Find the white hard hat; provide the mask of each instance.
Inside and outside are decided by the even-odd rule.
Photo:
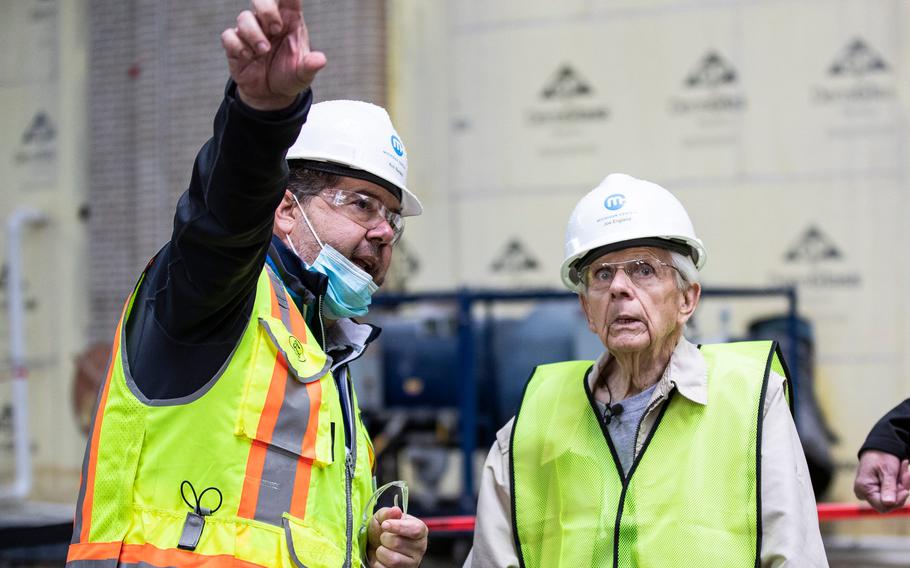
[[[406,188],[407,156],[404,144],[394,128],[387,112],[383,108],[366,102],[349,100],[333,100],[312,105],[297,140],[287,152],[288,161],[304,160],[307,168],[370,181],[384,187],[400,198],[402,216],[412,216],[421,214],[423,210],[418,198]]]
[[[561,269],[561,277],[565,286],[573,291],[581,291],[578,272],[580,261],[593,251],[604,253],[634,246],[657,246],[683,253],[691,258],[699,270],[705,265],[706,253],[703,243],[695,234],[693,225],[681,202],[667,190],[656,184],[623,174],[615,173],[608,176],[594,189],[582,198],[575,207],[568,222],[565,245],[565,257]]]

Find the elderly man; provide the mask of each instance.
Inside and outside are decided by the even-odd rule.
[[[73,538],[66,565],[74,568],[118,566],[416,567],[428,544],[425,524],[396,507],[372,511],[374,455],[361,419],[348,368],[379,331],[349,318],[366,313],[373,293],[382,283],[406,216],[421,213],[420,202],[406,187],[407,155],[385,110],[363,102],[333,101],[312,105],[310,85],[326,61],[324,54],[310,50],[300,0],[253,0],[253,11],[243,11],[221,37],[232,79],[215,120],[214,136],[199,151],[188,190],[178,202],[171,239],[147,266],[125,308],[115,338],[112,363],[101,393],[86,452]]]
[[[682,334],[700,299],[699,271],[707,255],[681,202],[659,185],[614,173],[580,201],[569,219],[562,282],[578,294],[590,331],[598,336],[606,350],[598,360],[539,365],[529,381],[516,417],[499,432],[485,464],[478,506],[474,547],[466,567],[613,567],[827,566],[818,526],[815,503],[805,461],[786,400],[786,371],[772,342],[738,343],[695,347]]]

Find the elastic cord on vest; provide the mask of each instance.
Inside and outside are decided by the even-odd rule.
[[[180,486],[181,496],[186,504],[194,510],[187,513],[179,540],[177,544],[177,548],[183,550],[194,551],[197,547],[201,538],[203,530],[205,526],[205,517],[211,515],[220,508],[223,502],[223,496],[218,488],[211,486],[202,491],[198,496],[191,482],[184,480]],[[218,505],[213,509],[206,508],[201,505],[201,501],[205,494],[213,489],[219,496]],[[187,484],[189,486],[193,496],[195,504],[189,502],[185,494],[184,488]]]
[[[204,516],[208,516],[219,510],[223,502],[223,496],[221,492],[217,487],[211,486],[203,490],[201,494],[197,495],[192,483],[185,479],[180,485],[181,496],[186,504],[193,509],[196,514]],[[202,499],[207,492],[214,491],[218,494],[219,500],[218,505],[213,509],[209,509],[201,505]],[[194,499],[195,505],[186,498],[184,486],[188,485],[192,493]]]

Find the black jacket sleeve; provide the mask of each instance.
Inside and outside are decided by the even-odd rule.
[[[169,280],[157,292],[155,315],[162,327],[175,338],[194,343],[208,340],[227,324],[229,328],[236,318],[246,316],[242,309],[253,292],[266,255],[272,231],[274,212],[284,193],[288,173],[285,155],[298,135],[310,100],[276,116],[272,113],[258,113],[246,107],[234,96],[235,86],[230,84],[215,120],[214,135],[203,147],[197,156],[189,189],[181,197],[176,212],[167,272]]]
[[[871,430],[859,453],[869,450],[879,450],[896,456],[902,459],[910,457],[910,398],[902,402],[881,418]]]
[[[171,241],[161,250],[147,271],[127,326],[126,346],[134,381],[148,399],[173,398],[194,393],[214,375],[230,353],[248,321],[258,279],[271,239],[274,212],[284,193],[288,174],[286,152],[296,139],[313,99],[309,90],[286,110],[262,113],[244,105],[236,96],[236,85],[230,81],[214,122],[214,133],[196,156],[189,188],[178,200]]]

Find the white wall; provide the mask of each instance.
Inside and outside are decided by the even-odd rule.
[[[83,0],[25,0],[0,3],[0,177],[0,217],[4,220],[18,207],[32,207],[49,215],[49,224],[25,233],[25,292],[29,305],[26,318],[28,359],[32,366],[29,381],[31,435],[36,479],[32,498],[71,501],[75,498],[84,443],[71,409],[70,394],[74,356],[83,349],[82,334],[86,326],[86,229],[78,214],[85,198],[85,113],[86,35],[85,6]],[[0,408],[9,402],[8,330],[5,289],[0,291],[4,312],[0,329]],[[5,481],[12,467],[8,429],[0,432],[0,474]],[[0,236],[0,259],[6,264],[5,235]]]

